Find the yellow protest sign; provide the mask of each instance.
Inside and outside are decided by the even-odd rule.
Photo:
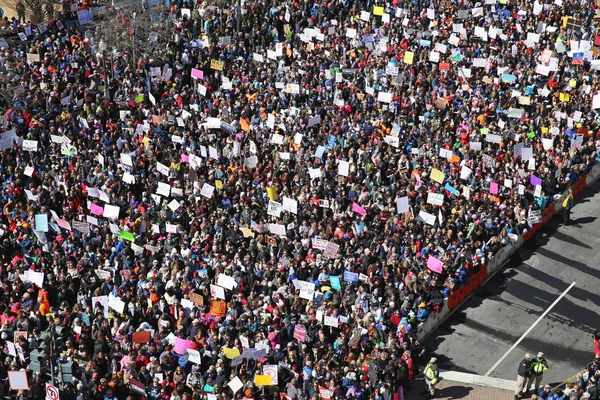
[[[258,386],[271,386],[272,384],[272,377],[269,375],[255,375],[255,385]]]
[[[373,15],[378,16],[382,16],[384,11],[384,7],[378,6],[374,6]]]
[[[222,71],[224,66],[224,62],[219,60],[211,59],[211,63],[210,67],[215,70]]]
[[[406,64],[413,64],[414,54],[414,52],[405,52],[403,62]]]
[[[445,178],[445,174],[441,171],[435,168],[433,168],[431,174],[431,179],[439,183],[443,183],[443,182]]]
[[[571,79],[570,81],[569,79],[569,86],[572,88],[576,88],[577,84],[576,80]]]
[[[570,95],[567,93],[561,92],[559,96],[559,100],[562,102],[569,102],[570,100]]]
[[[277,196],[276,188],[272,187],[268,187],[267,190],[268,195],[270,200],[276,200]]]
[[[542,133],[545,134],[549,132],[549,129],[546,127],[542,127],[541,130]]]
[[[227,359],[232,359],[240,355],[240,353],[238,349],[236,348],[223,348],[223,353]]]
[[[215,180],[215,187],[218,189],[222,189],[223,187],[222,181],[218,180]]]

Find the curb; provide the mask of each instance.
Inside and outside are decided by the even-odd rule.
[[[473,385],[514,392],[516,385],[515,381],[491,377],[486,377],[478,375],[459,372],[442,370],[441,369],[440,374],[444,381],[449,381],[466,384]]]
[[[503,268],[511,256],[517,252],[523,244],[530,240],[547,222],[563,209],[562,203],[568,193],[563,193],[556,202],[548,206],[542,213],[542,222],[536,224],[527,232],[523,236],[519,236],[517,241],[513,242],[499,250],[489,263],[481,268],[478,272],[469,278],[469,285],[460,287],[451,293],[448,299],[445,300],[446,303],[441,312],[432,314],[429,317],[425,322],[419,325],[417,332],[417,336],[419,340],[423,341],[436,330],[458,309],[470,298],[475,290],[484,284]],[[596,164],[592,168],[589,173],[582,175],[572,189],[574,197],[578,197],[585,188],[590,186],[600,178],[600,164]]]

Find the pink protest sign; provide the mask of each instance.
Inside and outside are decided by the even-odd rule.
[[[427,267],[432,271],[437,273],[441,273],[442,272],[443,262],[436,258],[432,256],[430,256],[427,261]]]
[[[296,325],[294,329],[293,337],[299,341],[302,342],[306,341],[305,340],[306,331],[304,327],[297,325]]]
[[[177,354],[182,355],[184,354],[186,349],[194,349],[196,348],[196,344],[194,342],[176,337],[175,339],[175,343],[173,348],[173,352]]]
[[[367,213],[365,209],[356,203],[353,203],[352,206],[352,211],[357,213],[361,215],[362,216],[366,216],[366,212]]]
[[[181,157],[181,161],[186,163],[189,162],[189,155],[185,154],[182,154]]]
[[[192,78],[201,79],[203,79],[203,71],[198,69],[192,68],[191,74]]]
[[[491,182],[490,185],[490,193],[493,194],[498,194],[498,184],[494,182]]]
[[[99,206],[95,204],[91,203],[90,206],[90,210],[92,214],[98,215],[102,216],[104,212],[103,207]]]

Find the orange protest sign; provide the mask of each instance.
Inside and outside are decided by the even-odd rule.
[[[587,137],[589,133],[589,128],[587,127],[581,127],[583,128],[578,128],[576,132],[578,134],[583,134],[585,138],[586,137]]]
[[[150,332],[134,332],[132,335],[132,342],[135,343],[148,343],[150,340],[150,336],[151,336]]]
[[[239,118],[241,119],[239,120],[241,128],[246,132],[249,132],[250,130],[249,124],[247,120],[243,118]]]
[[[224,317],[226,313],[226,302],[222,301],[213,301],[211,302],[210,311],[214,316]]]

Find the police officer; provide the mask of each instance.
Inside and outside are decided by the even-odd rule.
[[[437,364],[437,358],[432,357],[427,365],[424,370],[425,380],[426,380],[431,397],[435,396],[435,386],[439,381],[439,368]]]
[[[531,374],[531,354],[526,354],[524,358],[520,363],[518,368],[517,385],[515,392],[515,400],[519,400],[523,395],[524,389],[529,386],[528,381]]]
[[[533,393],[538,393],[541,383],[543,377],[543,373],[548,370],[547,360],[544,359],[544,352],[538,352],[537,356],[538,357],[531,362],[531,369],[532,371],[528,382],[527,389],[529,390],[532,383],[534,383]]]

